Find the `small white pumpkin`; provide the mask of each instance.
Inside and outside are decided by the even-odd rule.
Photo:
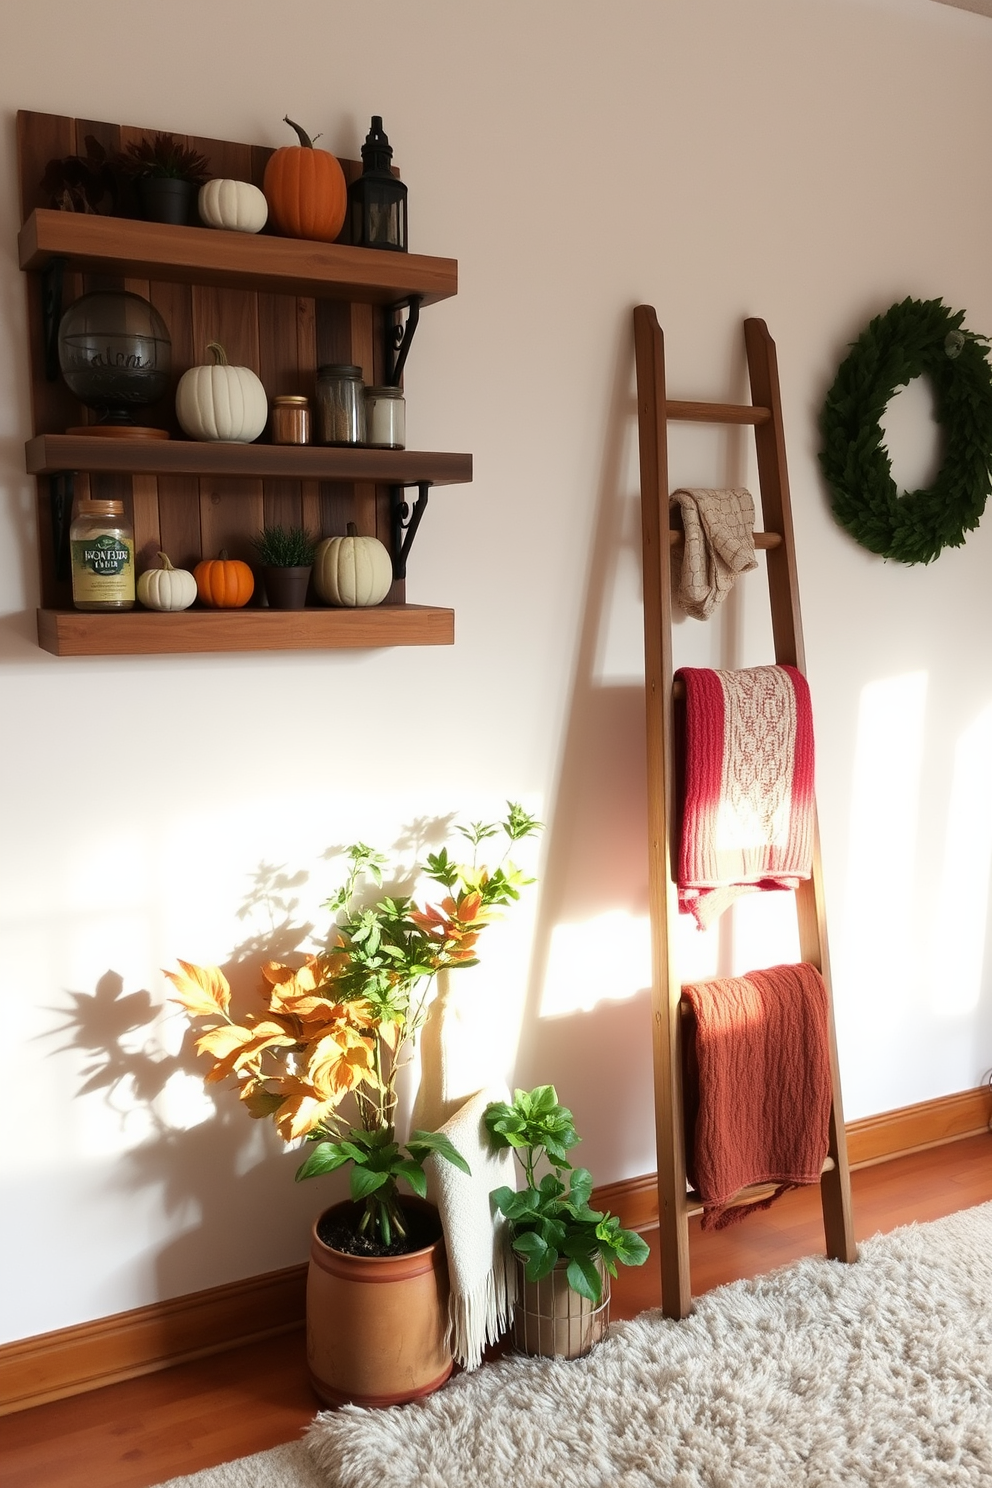
[[[185,433],[195,441],[252,442],[263,432],[268,416],[268,404],[265,390],[258,376],[250,368],[229,365],[223,348],[216,342],[210,342],[207,348],[215,358],[213,364],[191,367],[180,377],[176,394],[176,411],[179,422]]]
[[[267,221],[268,207],[264,194],[259,188],[247,182],[231,179],[216,179],[206,182],[200,189],[198,199],[199,216],[206,225],[213,228],[250,233],[258,233]]]
[[[348,607],[372,607],[384,601],[393,581],[392,562],[387,548],[376,537],[358,536],[355,523],[347,523],[347,536],[327,538],[318,544],[313,570],[313,580],[319,597],[329,605]]]
[[[197,597],[196,580],[191,572],[174,568],[166,553],[160,552],[161,567],[147,570],[138,578],[136,592],[138,601],[147,608],[159,611],[175,612],[188,608]]]

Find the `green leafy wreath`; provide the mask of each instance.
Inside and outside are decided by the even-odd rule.
[[[866,549],[906,564],[931,563],[945,546],[958,547],[980,520],[989,493],[992,456],[992,369],[986,355],[987,339],[962,329],[963,311],[953,312],[939,300],[921,301],[908,298],[872,320],[841,365],[821,414],[822,449],[819,458],[831,491],[832,509],[839,523]],[[944,460],[933,486],[900,495],[893,478],[880,422],[892,394],[919,375],[928,375],[934,391],[936,415],[944,436]]]

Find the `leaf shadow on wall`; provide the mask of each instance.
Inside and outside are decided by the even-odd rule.
[[[269,1123],[251,1121],[227,1086],[204,1086],[207,1062],[196,1055],[194,1030],[186,1025],[179,1049],[170,1053],[163,1027],[163,1000],[145,989],[128,993],[120,975],[111,968],[100,977],[92,994],[73,990],[53,1034],[62,1036],[61,1048],[81,1051],[79,1097],[101,1096],[118,1120],[122,1150],[105,1180],[106,1190],[126,1199],[143,1190],[157,1191],[173,1237],[143,1258],[156,1275],[152,1294],[164,1298],[284,1266],[287,1253],[305,1260],[309,1225],[315,1211],[340,1195],[321,1185],[319,1191],[292,1183],[299,1156],[286,1150]],[[236,1006],[253,1009],[259,1005],[257,968],[260,960],[293,955],[307,943],[314,926],[299,915],[296,894],[309,875],[263,864],[254,872],[240,915],[251,928],[223,965]]]
[[[295,1185],[293,1179],[303,1154],[286,1148],[269,1121],[251,1120],[229,1083],[207,1086],[203,1081],[210,1062],[196,1054],[194,1030],[176,1010],[183,1036],[179,1049],[163,1027],[163,1001],[148,990],[127,991],[121,974],[108,968],[91,992],[71,991],[51,1035],[62,1037],[58,1051],[79,1051],[79,1097],[102,1097],[119,1126],[121,1152],[106,1180],[107,1191],[127,1199],[144,1190],[157,1192],[169,1226],[155,1225],[154,1233],[171,1232],[172,1238],[148,1251],[145,1263],[156,1271],[153,1295],[164,1298],[286,1266],[287,1258],[306,1260],[311,1222],[322,1209],[348,1194],[347,1173]],[[220,967],[232,987],[232,1013],[261,1010],[259,964],[270,959],[298,964],[313,946],[315,924],[300,912],[300,893],[309,882],[310,872],[262,862],[250,875],[246,895],[236,914],[247,932]],[[380,888],[371,882],[365,890],[370,898],[412,892],[412,863],[448,838],[453,817],[423,817],[404,825],[391,850],[403,859]],[[324,860],[340,858],[346,849],[336,844],[321,854]]]
[[[571,1107],[584,1142],[578,1159],[601,1181],[655,1168],[649,938],[646,750],[642,620],[638,614],[635,662],[612,681],[607,659],[610,607],[620,599],[627,610],[642,611],[643,595],[637,461],[628,457],[637,437],[632,321],[629,315],[617,349],[573,682],[554,800],[547,814],[546,854],[535,943],[515,1074],[517,1085],[555,1084],[563,1102]],[[722,666],[738,665],[740,611],[733,592],[716,621]],[[744,485],[745,447],[738,429],[724,437],[721,478],[726,486]],[[567,976],[570,963],[585,989],[577,989],[578,1010],[567,1012],[568,996],[555,996],[551,983]],[[747,379],[742,337],[729,372],[739,400]],[[565,968],[555,965],[563,929],[571,936],[572,951]],[[721,929],[718,959],[725,964],[732,953],[729,926]]]

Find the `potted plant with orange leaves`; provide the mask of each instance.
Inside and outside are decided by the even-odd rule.
[[[453,1367],[447,1339],[447,1279],[443,1243],[436,1211],[426,1200],[425,1159],[432,1153],[468,1171],[464,1160],[443,1133],[414,1130],[402,1141],[397,1131],[398,1080],[427,1018],[437,972],[475,965],[480,932],[532,881],[508,860],[513,844],[539,830],[541,823],[511,802],[502,822],[454,826],[452,834],[471,846],[471,862],[462,862],[444,845],[416,865],[415,874],[438,890],[422,901],[402,894],[380,895],[388,859],[361,842],[347,848],[348,873],[340,889],[324,904],[332,923],[325,942],[297,968],[270,961],[261,966],[263,1009],[232,1017],[230,987],[221,969],[179,962],[180,971],[167,973],[187,1014],[198,1026],[197,1049],[214,1060],[207,1083],[230,1081],[251,1117],[271,1120],[287,1144],[303,1140],[310,1148],[295,1177],[300,1181],[350,1167],[350,1199],[326,1208],[314,1224],[308,1285],[308,1356],[314,1388],[324,1403],[387,1404],[423,1396],[444,1383]],[[479,862],[484,843],[504,837],[504,852],[492,868]]]

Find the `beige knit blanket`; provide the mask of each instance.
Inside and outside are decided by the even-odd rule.
[[[756,565],[753,535],[755,515],[753,498],[746,488],[709,489],[681,488],[672,493],[671,502],[680,508],[685,537],[680,565],[677,548],[673,552],[673,575],[677,601],[686,614],[698,619],[707,619],[733,586],[737,574],[754,569]]]

